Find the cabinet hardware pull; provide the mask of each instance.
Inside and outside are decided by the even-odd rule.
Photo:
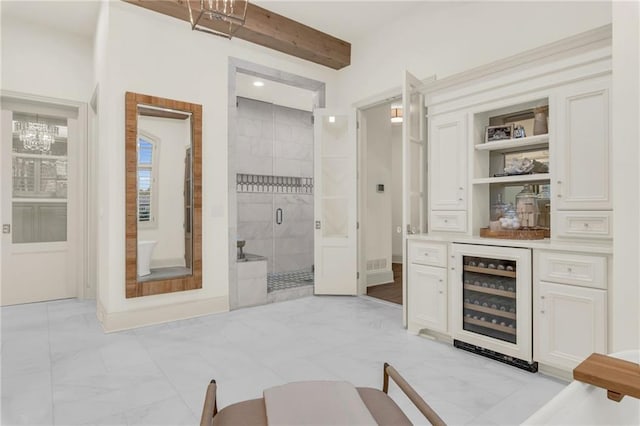
[[[459,201],[463,201],[463,198],[459,198]]]
[[[441,294],[443,294],[443,291],[441,290],[438,292]]]
[[[546,312],[543,310],[541,310],[540,313],[543,314]]]
[[[429,254],[430,253],[426,252],[425,251],[424,256],[428,256]]]
[[[560,198],[563,196],[561,194],[557,194],[557,197]]]
[[[444,223],[448,223],[448,219],[444,219]]]
[[[563,181],[559,180],[558,179],[557,184],[561,184],[562,182]]]
[[[584,227],[589,227],[589,224],[588,223],[584,223]]]

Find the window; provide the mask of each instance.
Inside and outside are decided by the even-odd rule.
[[[138,197],[138,224],[145,227],[155,227],[157,222],[157,210],[158,188],[156,174],[157,176],[157,166],[159,151],[159,141],[156,137],[139,130],[137,148],[137,175]]]

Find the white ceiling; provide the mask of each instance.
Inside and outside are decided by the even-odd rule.
[[[254,99],[287,107],[307,111],[313,111],[313,91],[302,89],[273,81],[260,78],[241,73],[236,74],[236,75],[236,95],[247,98]],[[256,81],[260,81],[265,84],[261,87],[257,87],[252,84]]]
[[[347,1],[331,0],[249,0],[260,6],[316,29],[344,40],[350,42],[371,32],[384,30],[384,23],[411,14],[412,9],[417,7],[422,1],[364,0]],[[39,25],[93,38],[101,0],[0,0],[0,6],[2,10],[2,19],[27,21]]]
[[[384,31],[385,22],[393,21],[404,16],[409,16],[413,10],[425,1],[379,0],[355,0],[348,1],[330,0],[249,0],[253,3],[278,14],[282,15],[318,30],[351,43],[356,39],[374,31]]]

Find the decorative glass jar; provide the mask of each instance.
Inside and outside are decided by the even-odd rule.
[[[537,226],[539,210],[538,209],[538,196],[532,189],[530,185],[526,184],[521,191],[516,196],[516,211],[520,224],[521,228],[533,228]]]

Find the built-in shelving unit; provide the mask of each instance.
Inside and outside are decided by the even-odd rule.
[[[473,203],[476,207],[471,221],[474,234],[479,234],[481,228],[486,228],[495,217],[491,215],[491,207],[500,200],[505,206],[509,204],[515,206],[515,196],[522,190],[524,185],[533,185],[533,192],[544,192],[541,186],[550,184],[552,171],[549,170],[549,157],[552,134],[544,131],[544,124],[549,112],[549,98],[535,98],[534,99],[511,103],[505,102],[502,107],[473,113],[473,130],[470,135],[473,143],[472,158],[473,175],[470,180]],[[487,141],[488,126],[509,126],[513,129],[517,127],[527,135],[525,137]],[[549,225],[541,219],[537,225],[548,229]],[[524,167],[526,160],[533,163],[532,170]],[[531,170],[530,173],[516,174],[517,172]],[[551,203],[547,203],[548,211]]]

